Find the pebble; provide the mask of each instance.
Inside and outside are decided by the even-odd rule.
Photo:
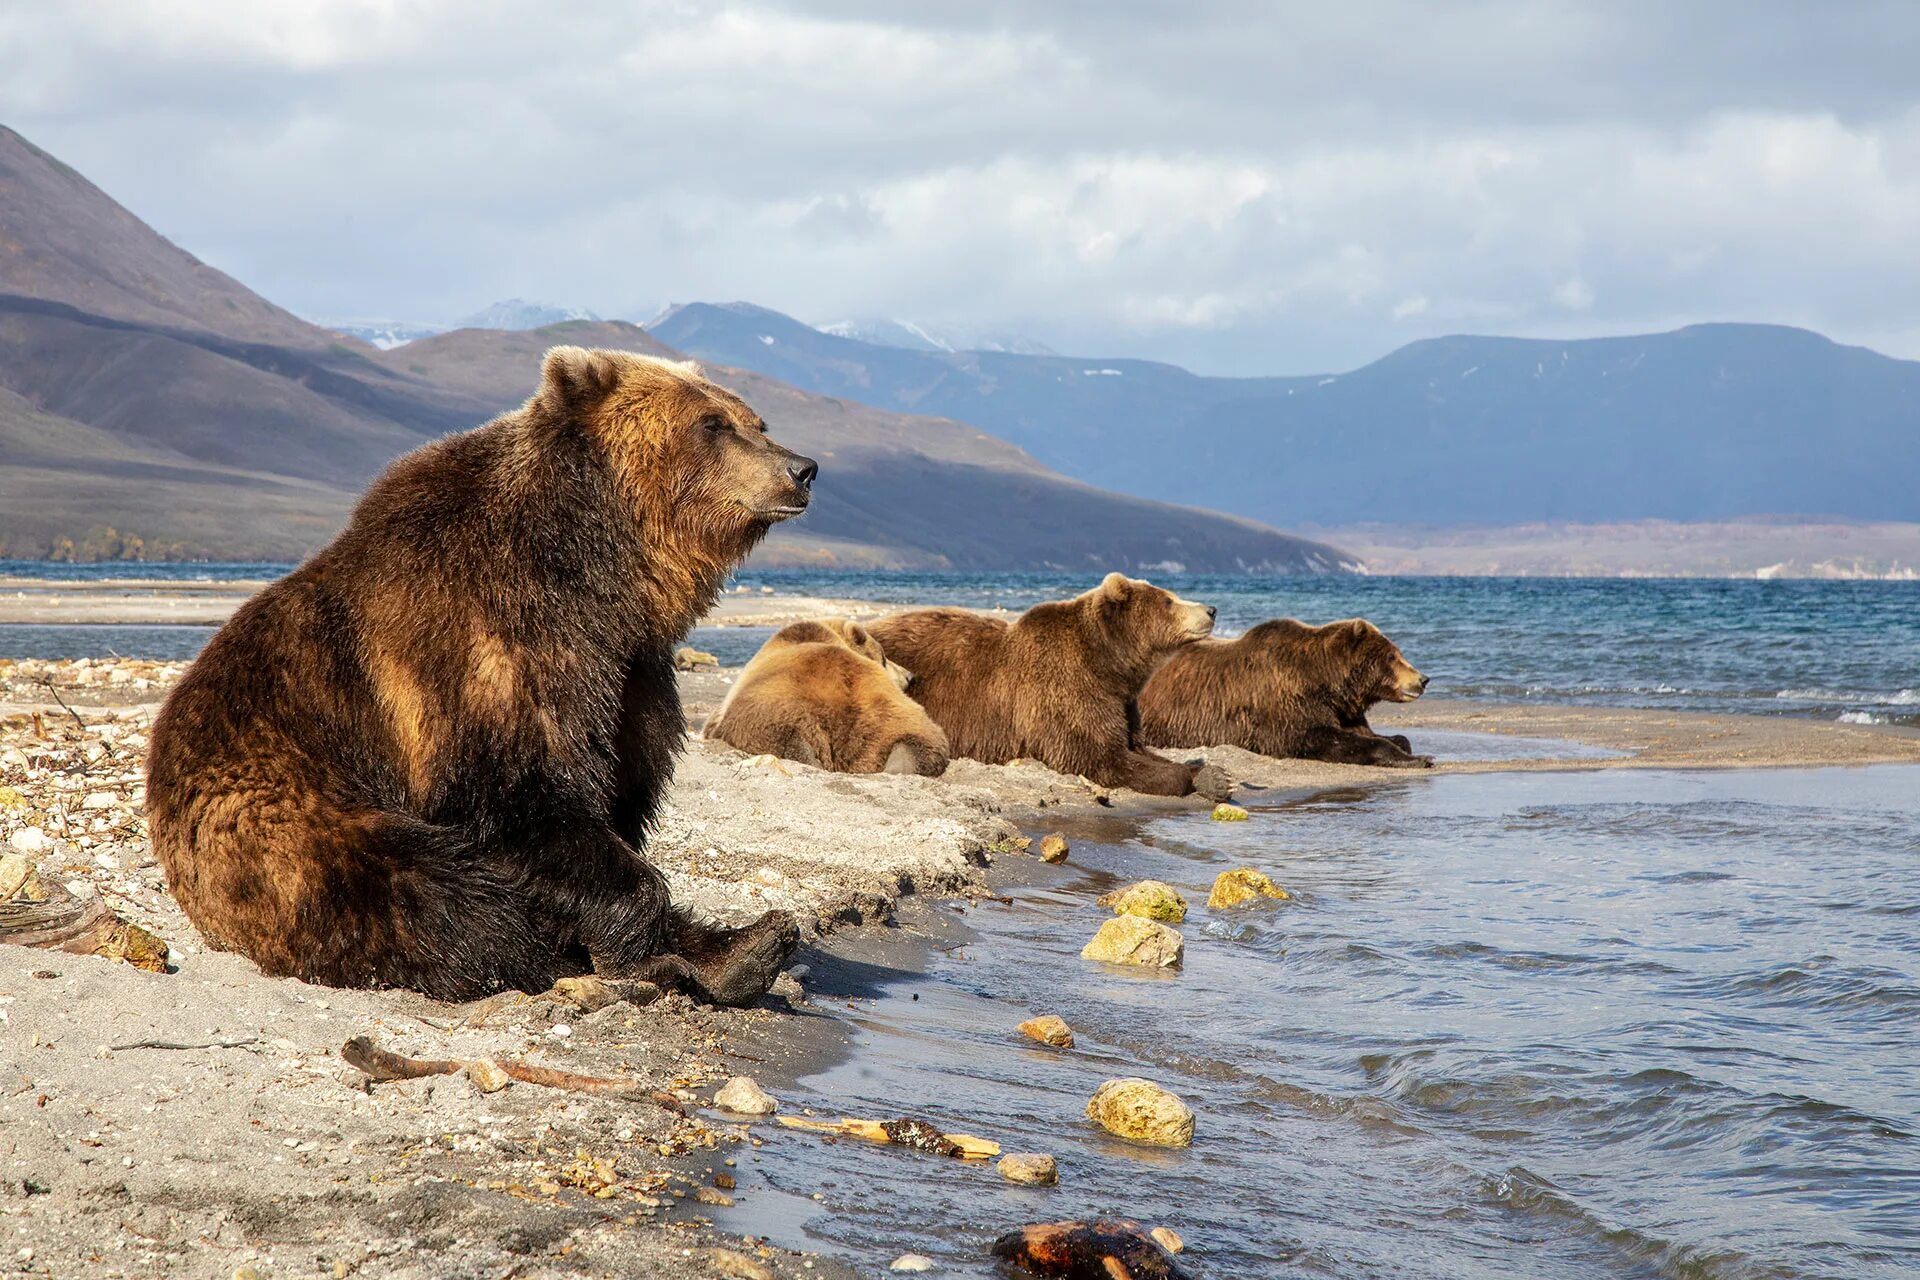
[[[1183,896],[1169,884],[1158,880],[1143,880],[1101,896],[1097,901],[1099,905],[1108,907],[1118,915],[1129,915],[1176,924],[1185,920],[1188,905]]]
[[[889,1270],[897,1272],[929,1272],[936,1269],[936,1265],[930,1258],[914,1253],[904,1253],[889,1263]]]
[[[1049,834],[1042,839],[1039,845],[1039,853],[1042,860],[1050,864],[1057,864],[1066,860],[1071,849],[1064,835],[1056,832]]]
[[[1120,1137],[1147,1144],[1183,1148],[1191,1144],[1194,1130],[1194,1114],[1178,1096],[1147,1080],[1135,1077],[1111,1079],[1101,1085],[1086,1105],[1086,1115],[1108,1131]]]
[[[1172,1229],[1164,1226],[1155,1226],[1149,1233],[1150,1237],[1170,1254],[1178,1254],[1184,1250],[1184,1242],[1181,1236]]]
[[[1212,909],[1230,908],[1261,898],[1287,900],[1292,895],[1279,887],[1264,873],[1251,868],[1235,868],[1218,874],[1209,893],[1207,904]]]
[[[771,1115],[778,1110],[779,1103],[749,1076],[736,1076],[729,1079],[714,1096],[713,1106],[740,1115],[759,1116]]]
[[[1211,813],[1211,820],[1218,822],[1235,822],[1249,820],[1249,811],[1242,807],[1232,804],[1223,802],[1216,805]]]
[[[1074,1048],[1075,1038],[1069,1024],[1056,1015],[1042,1015],[1019,1023],[1016,1029],[1021,1033],[1044,1044],[1059,1048]]]
[[[12,833],[8,840],[9,847],[22,854],[33,856],[43,853],[51,847],[52,843],[43,830],[37,827],[25,827]]]
[[[1038,1153],[1009,1153],[1001,1158],[997,1165],[998,1170],[1007,1181],[1020,1184],[1046,1186],[1057,1185],[1058,1173],[1056,1159],[1050,1155]]]
[[[1105,922],[1081,952],[1082,959],[1111,963],[1163,968],[1179,967],[1183,962],[1184,940],[1179,932],[1165,925],[1133,915],[1121,915]]]

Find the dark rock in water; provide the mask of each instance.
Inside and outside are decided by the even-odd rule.
[[[884,1122],[880,1125],[890,1142],[916,1150],[944,1156],[958,1155],[959,1147],[936,1127],[924,1120],[912,1119],[901,1119]]]
[[[990,1249],[994,1256],[1032,1275],[1067,1280],[1191,1280],[1191,1274],[1135,1221],[1120,1219],[1101,1219],[1089,1222],[1060,1222],[1031,1225],[999,1237]]]

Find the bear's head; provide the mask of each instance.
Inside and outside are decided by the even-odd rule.
[[[1353,703],[1358,711],[1379,702],[1410,702],[1422,696],[1430,679],[1407,662],[1395,644],[1371,623],[1363,619],[1351,619],[1314,627],[1287,618],[1263,623],[1250,630],[1240,643],[1266,648],[1290,671],[1310,671],[1320,686],[1337,693],[1340,701]]]
[[[858,622],[836,617],[792,623],[784,627],[766,642],[763,650],[779,646],[801,644],[829,644],[846,649],[883,667],[898,688],[904,691],[911,679],[911,673],[901,665],[886,658],[880,642]]]
[[[773,524],[800,514],[808,507],[818,464],[771,441],[763,420],[736,395],[708,380],[694,364],[621,351],[560,346],[546,353],[540,387],[527,407],[537,423],[550,432],[579,432],[589,441],[660,551],[687,560],[689,569],[700,574],[711,564],[729,567],[745,556]]]
[[[1170,650],[1208,637],[1217,611],[1211,606],[1190,602],[1148,582],[1111,572],[1098,587],[1080,597],[1111,644],[1111,652],[1121,657],[1124,667],[1149,662]]]

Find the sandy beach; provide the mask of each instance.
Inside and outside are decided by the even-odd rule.
[[[772,1128],[711,1110],[713,1090],[731,1074],[752,1074],[772,1090],[841,1048],[831,1022],[811,1016],[805,976],[789,977],[754,1011],[710,1011],[675,996],[587,1011],[553,995],[510,995],[456,1008],[405,993],[337,991],[263,977],[247,960],[207,950],[167,894],[140,815],[146,732],[179,663],[0,661],[0,853],[27,853],[41,872],[169,940],[176,971],[157,975],[99,958],[0,948],[0,1149],[6,1261],[32,1273],[122,1275],[845,1275],[846,1268],[712,1229],[734,1166],[762,1159]],[[1104,790],[1031,764],[988,766],[961,760],[942,778],[837,776],[695,740],[685,752],[650,856],[666,870],[676,897],[711,915],[741,920],[774,905],[797,913],[816,947],[859,955],[887,921],[890,946],[914,932],[904,898],[988,896],[998,877],[1048,875],[1012,838],[1104,819],[1205,806]],[[1577,742],[1626,754],[1598,760],[1538,756],[1443,763],[1437,771],[1743,767],[1920,762],[1920,736],[1895,730],[1792,719],[1431,700],[1382,711],[1380,726]],[[0,621],[218,621],[247,593],[245,584],[4,583]],[[339,1052],[357,1034],[399,1053],[434,1059],[513,1058],[670,1092],[686,1111],[522,1083],[488,1093],[462,1075],[370,1086]],[[1224,748],[1205,753],[1239,782],[1239,801],[1255,806],[1326,789],[1402,782],[1429,774],[1274,760]],[[726,597],[710,624],[761,626],[838,613],[873,616],[878,604],[754,593]],[[681,693],[695,727],[717,706],[736,672],[724,668],[683,675]]]

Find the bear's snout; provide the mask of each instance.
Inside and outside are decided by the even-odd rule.
[[[1417,699],[1424,693],[1431,679],[1400,658],[1395,658],[1393,674],[1392,701],[1409,702]]]
[[[1217,611],[1214,606],[1179,600],[1182,624],[1189,639],[1204,639],[1211,635]]]
[[[775,521],[784,520],[804,513],[810,505],[813,484],[819,472],[819,465],[814,459],[780,448],[779,455],[773,461],[773,474],[777,477],[782,491],[775,500],[765,506],[761,513],[764,517]]]

